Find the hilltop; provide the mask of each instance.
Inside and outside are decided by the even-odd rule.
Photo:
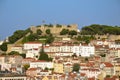
[[[13,35],[8,38],[10,43],[14,43],[15,44],[20,43],[24,44],[23,43],[31,41],[39,41],[43,39],[40,38],[46,39],[46,43],[50,43],[54,41],[52,40],[60,40],[56,38],[59,38],[57,37],[63,38],[61,37],[66,37],[70,36],[68,37],[75,35],[77,35],[78,27],[76,24],[68,25],[62,25],[58,24],[54,25],[51,24],[47,25],[49,24],[45,24],[43,25],[33,26],[29,26],[31,27],[25,30],[18,30],[13,33]],[[56,39],[53,39],[54,38]]]
[[[93,24],[92,25],[83,27],[80,31],[79,33],[78,26],[77,24],[66,25],[56,24],[57,25],[49,24],[43,24],[45,25],[30,26],[28,29],[24,30],[17,30],[12,34],[14,35],[9,36],[8,41],[7,43],[5,42],[0,46],[1,50],[6,51],[7,44],[18,45],[21,45],[27,42],[33,41],[38,42],[44,43],[45,44],[49,44],[55,41],[60,41],[64,38],[68,38],[70,39],[72,43],[78,44],[82,42],[89,44],[91,40],[97,39],[101,39],[116,40],[119,42],[120,36],[119,37],[120,33],[120,27],[116,26],[109,26],[105,25]]]

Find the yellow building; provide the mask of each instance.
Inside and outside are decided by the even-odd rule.
[[[42,80],[49,80],[47,76],[44,76]]]
[[[119,64],[120,58],[116,58],[113,63],[114,67],[114,75],[119,76],[120,76],[120,62]]]
[[[53,75],[49,75],[47,76],[43,76],[42,80],[58,80],[57,76]]]
[[[64,71],[63,67],[63,63],[57,62],[59,63],[54,63],[54,72],[59,73],[63,73],[63,69]]]

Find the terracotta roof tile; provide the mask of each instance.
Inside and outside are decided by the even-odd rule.
[[[103,65],[104,63],[106,67],[113,67],[113,65],[111,63],[107,62],[103,62]]]

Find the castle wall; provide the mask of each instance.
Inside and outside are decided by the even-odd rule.
[[[49,27],[47,26],[41,25],[41,27],[39,27],[31,26],[31,31],[32,29],[33,33],[36,33],[37,29],[41,29],[43,32],[44,34],[46,30],[49,29],[50,29],[51,33],[54,34],[59,34],[62,30],[63,29],[73,30],[77,31],[78,29],[78,25],[76,24],[71,24],[70,27],[67,27],[67,25],[63,25],[60,27],[56,27],[56,25],[53,25],[53,27]]]

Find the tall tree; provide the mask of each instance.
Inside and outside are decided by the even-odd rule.
[[[54,40],[54,38],[52,34],[51,34],[47,36],[46,43],[50,43],[49,44],[53,42]]]
[[[23,66],[26,72],[26,70],[31,66],[28,64],[24,64]]]
[[[44,49],[43,46],[40,52],[39,60],[42,60],[49,61],[49,59],[48,55],[44,52]]]
[[[76,63],[73,65],[73,70],[71,71],[79,72],[80,66],[80,64]]]
[[[46,34],[51,34],[51,33],[50,29],[46,29]]]
[[[43,34],[42,33],[41,29],[37,29],[37,34],[39,35]]]
[[[60,35],[65,35],[69,33],[69,30],[67,29],[62,29],[62,32],[61,30]]]
[[[49,58],[48,53],[47,55],[44,51],[43,45],[42,48],[40,52],[39,60],[52,61],[52,58]]]
[[[1,50],[3,51],[7,51],[7,43],[3,43],[0,47]]]
[[[11,51],[11,52],[7,54],[9,55],[19,55],[19,52],[15,51]]]
[[[77,35],[77,32],[75,30],[71,30],[70,32],[69,30],[69,35],[74,36],[72,35]]]
[[[36,41],[34,40],[38,39],[38,35],[36,34],[31,34],[28,36],[28,40],[31,41]]]

